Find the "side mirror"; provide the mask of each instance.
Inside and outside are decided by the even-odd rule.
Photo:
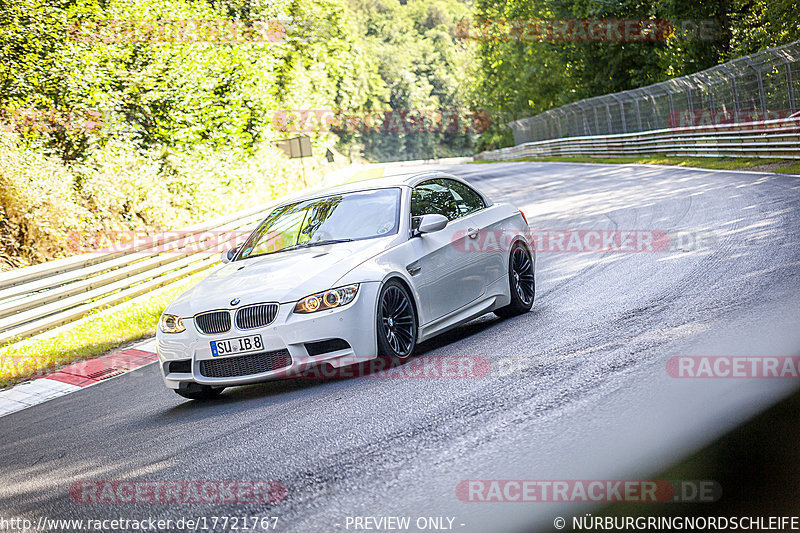
[[[442,230],[446,227],[449,221],[445,216],[438,214],[427,214],[419,217],[419,223],[417,226],[417,233],[419,234],[430,233]]]
[[[222,252],[220,259],[223,264],[229,263],[234,257],[238,251],[239,245],[235,247],[230,249]]]

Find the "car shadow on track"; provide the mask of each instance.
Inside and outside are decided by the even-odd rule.
[[[430,352],[476,335],[505,321],[493,315],[485,315],[441,334],[431,339],[417,345],[414,353],[414,357],[418,357]]]

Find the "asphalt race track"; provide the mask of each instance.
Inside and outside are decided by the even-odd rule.
[[[800,177],[646,166],[545,163],[504,163],[442,167],[476,185],[497,201],[511,201],[524,210],[533,229],[558,230],[660,230],[673,236],[671,250],[649,253],[540,252],[536,258],[537,294],[532,313],[506,321],[488,315],[421,346],[418,357],[463,356],[488,358],[492,367],[488,376],[466,379],[386,379],[365,377],[300,383],[288,381],[228,389],[219,400],[203,404],[186,401],[164,388],[154,365],[0,419],[0,507],[4,516],[64,518],[173,518],[205,516],[279,516],[277,531],[346,531],[347,516],[452,517],[454,531],[530,531],[551,528],[554,518],[592,511],[583,503],[479,503],[459,501],[455,487],[463,480],[494,479],[567,480],[647,479],[794,391],[798,379],[676,379],[667,374],[666,361],[673,356],[800,356]],[[70,484],[83,480],[276,480],[287,487],[287,497],[278,504],[84,504],[70,500]]]

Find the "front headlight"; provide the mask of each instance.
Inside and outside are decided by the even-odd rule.
[[[355,299],[359,287],[358,283],[310,295],[299,301],[294,308],[294,312],[299,313],[311,313],[340,307],[349,304]]]
[[[162,332],[167,333],[179,333],[185,331],[185,327],[183,321],[180,317],[174,315],[168,314],[162,314],[159,323],[160,328]]]

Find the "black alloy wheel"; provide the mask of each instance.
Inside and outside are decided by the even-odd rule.
[[[525,313],[530,310],[534,302],[535,292],[534,264],[530,252],[523,244],[517,241],[512,248],[509,259],[509,279],[511,300],[509,305],[494,311],[499,317],[506,318]]]
[[[411,298],[406,288],[399,282],[395,280],[390,280],[384,285],[379,296],[377,321],[378,341],[378,350],[380,355],[403,359],[409,357],[412,353],[416,344],[417,330],[417,323],[415,310]]]

